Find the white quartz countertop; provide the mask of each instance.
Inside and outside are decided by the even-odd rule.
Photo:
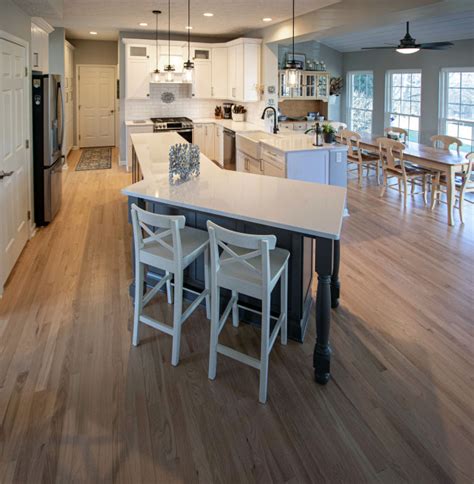
[[[260,125],[252,123],[246,122],[238,122],[231,119],[201,118],[193,118],[192,121],[196,124],[202,123],[205,124],[210,124],[210,123],[222,126],[235,132],[255,131],[260,130],[264,130],[264,124]]]
[[[144,179],[123,189],[124,194],[130,196],[212,214],[226,216],[237,219],[292,231],[312,236],[319,236],[331,239],[339,239],[340,235],[345,205],[346,189],[340,187],[226,170],[220,168],[202,154],[200,176],[188,182],[177,185],[170,184],[168,179],[169,147],[174,144],[183,142],[182,138],[174,132],[147,134],[132,134],[131,137]]]
[[[285,153],[289,152],[326,150],[347,151],[347,146],[336,143],[334,144],[329,144],[323,143],[323,145],[318,147],[313,145],[314,137],[315,136],[302,134],[295,134],[291,136],[274,136],[270,138],[265,138],[259,142],[263,145]]]

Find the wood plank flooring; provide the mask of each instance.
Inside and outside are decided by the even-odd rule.
[[[73,172],[80,152],[73,152],[65,178],[63,206],[57,220],[30,240],[7,284],[0,306],[0,482],[35,483],[39,482],[136,483],[344,482],[425,483],[472,482],[474,477],[473,388],[473,334],[474,212],[467,206],[466,226],[447,227],[444,205],[431,213],[417,196],[404,211],[399,195],[392,191],[382,200],[372,179],[360,190],[353,181],[349,190],[350,217],[344,220],[341,271],[342,294],[340,307],[333,312],[332,341],[332,381],[323,388],[312,380],[313,320],[304,344],[275,345],[270,361],[268,405],[258,404],[258,372],[220,355],[216,381],[207,380],[209,324],[200,308],[184,325],[180,366],[170,366],[171,338],[144,327],[142,345],[134,349],[130,343],[132,307],[128,294],[130,279],[130,228],[127,223],[126,202],[119,189],[130,183],[130,176],[114,165],[112,170]],[[259,333],[244,324],[237,331],[229,324],[224,333],[225,342],[255,355],[259,350]],[[172,312],[161,297],[151,309],[156,316],[171,322]]]

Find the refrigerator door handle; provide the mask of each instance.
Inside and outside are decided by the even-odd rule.
[[[59,81],[57,84],[56,102],[57,112],[57,120],[59,117],[59,111],[60,109],[61,121],[61,135],[59,138],[59,149],[61,149],[62,150],[64,138],[64,130],[65,126],[64,113],[64,101],[62,91],[61,84]]]

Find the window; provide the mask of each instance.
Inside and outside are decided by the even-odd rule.
[[[386,118],[385,122],[386,126],[392,126],[402,128],[408,131],[408,140],[419,142],[421,101],[421,71],[388,71],[387,76],[386,107]]]
[[[470,68],[468,69],[443,69],[441,73],[440,100],[440,132],[458,138],[463,142],[462,151],[467,152],[474,150],[474,69]]]
[[[347,117],[349,128],[354,131],[359,132],[372,133],[372,127],[373,93],[373,74],[370,70],[363,72],[348,72],[348,108]]]

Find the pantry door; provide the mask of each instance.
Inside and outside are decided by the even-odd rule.
[[[26,147],[29,136],[28,127],[28,80],[26,68],[26,48],[20,45],[2,38],[0,33],[0,296],[4,285],[28,239],[29,233],[29,151]]]
[[[116,78],[115,71],[115,66],[78,66],[78,99],[79,121],[79,147],[94,147],[115,146],[115,84]]]

